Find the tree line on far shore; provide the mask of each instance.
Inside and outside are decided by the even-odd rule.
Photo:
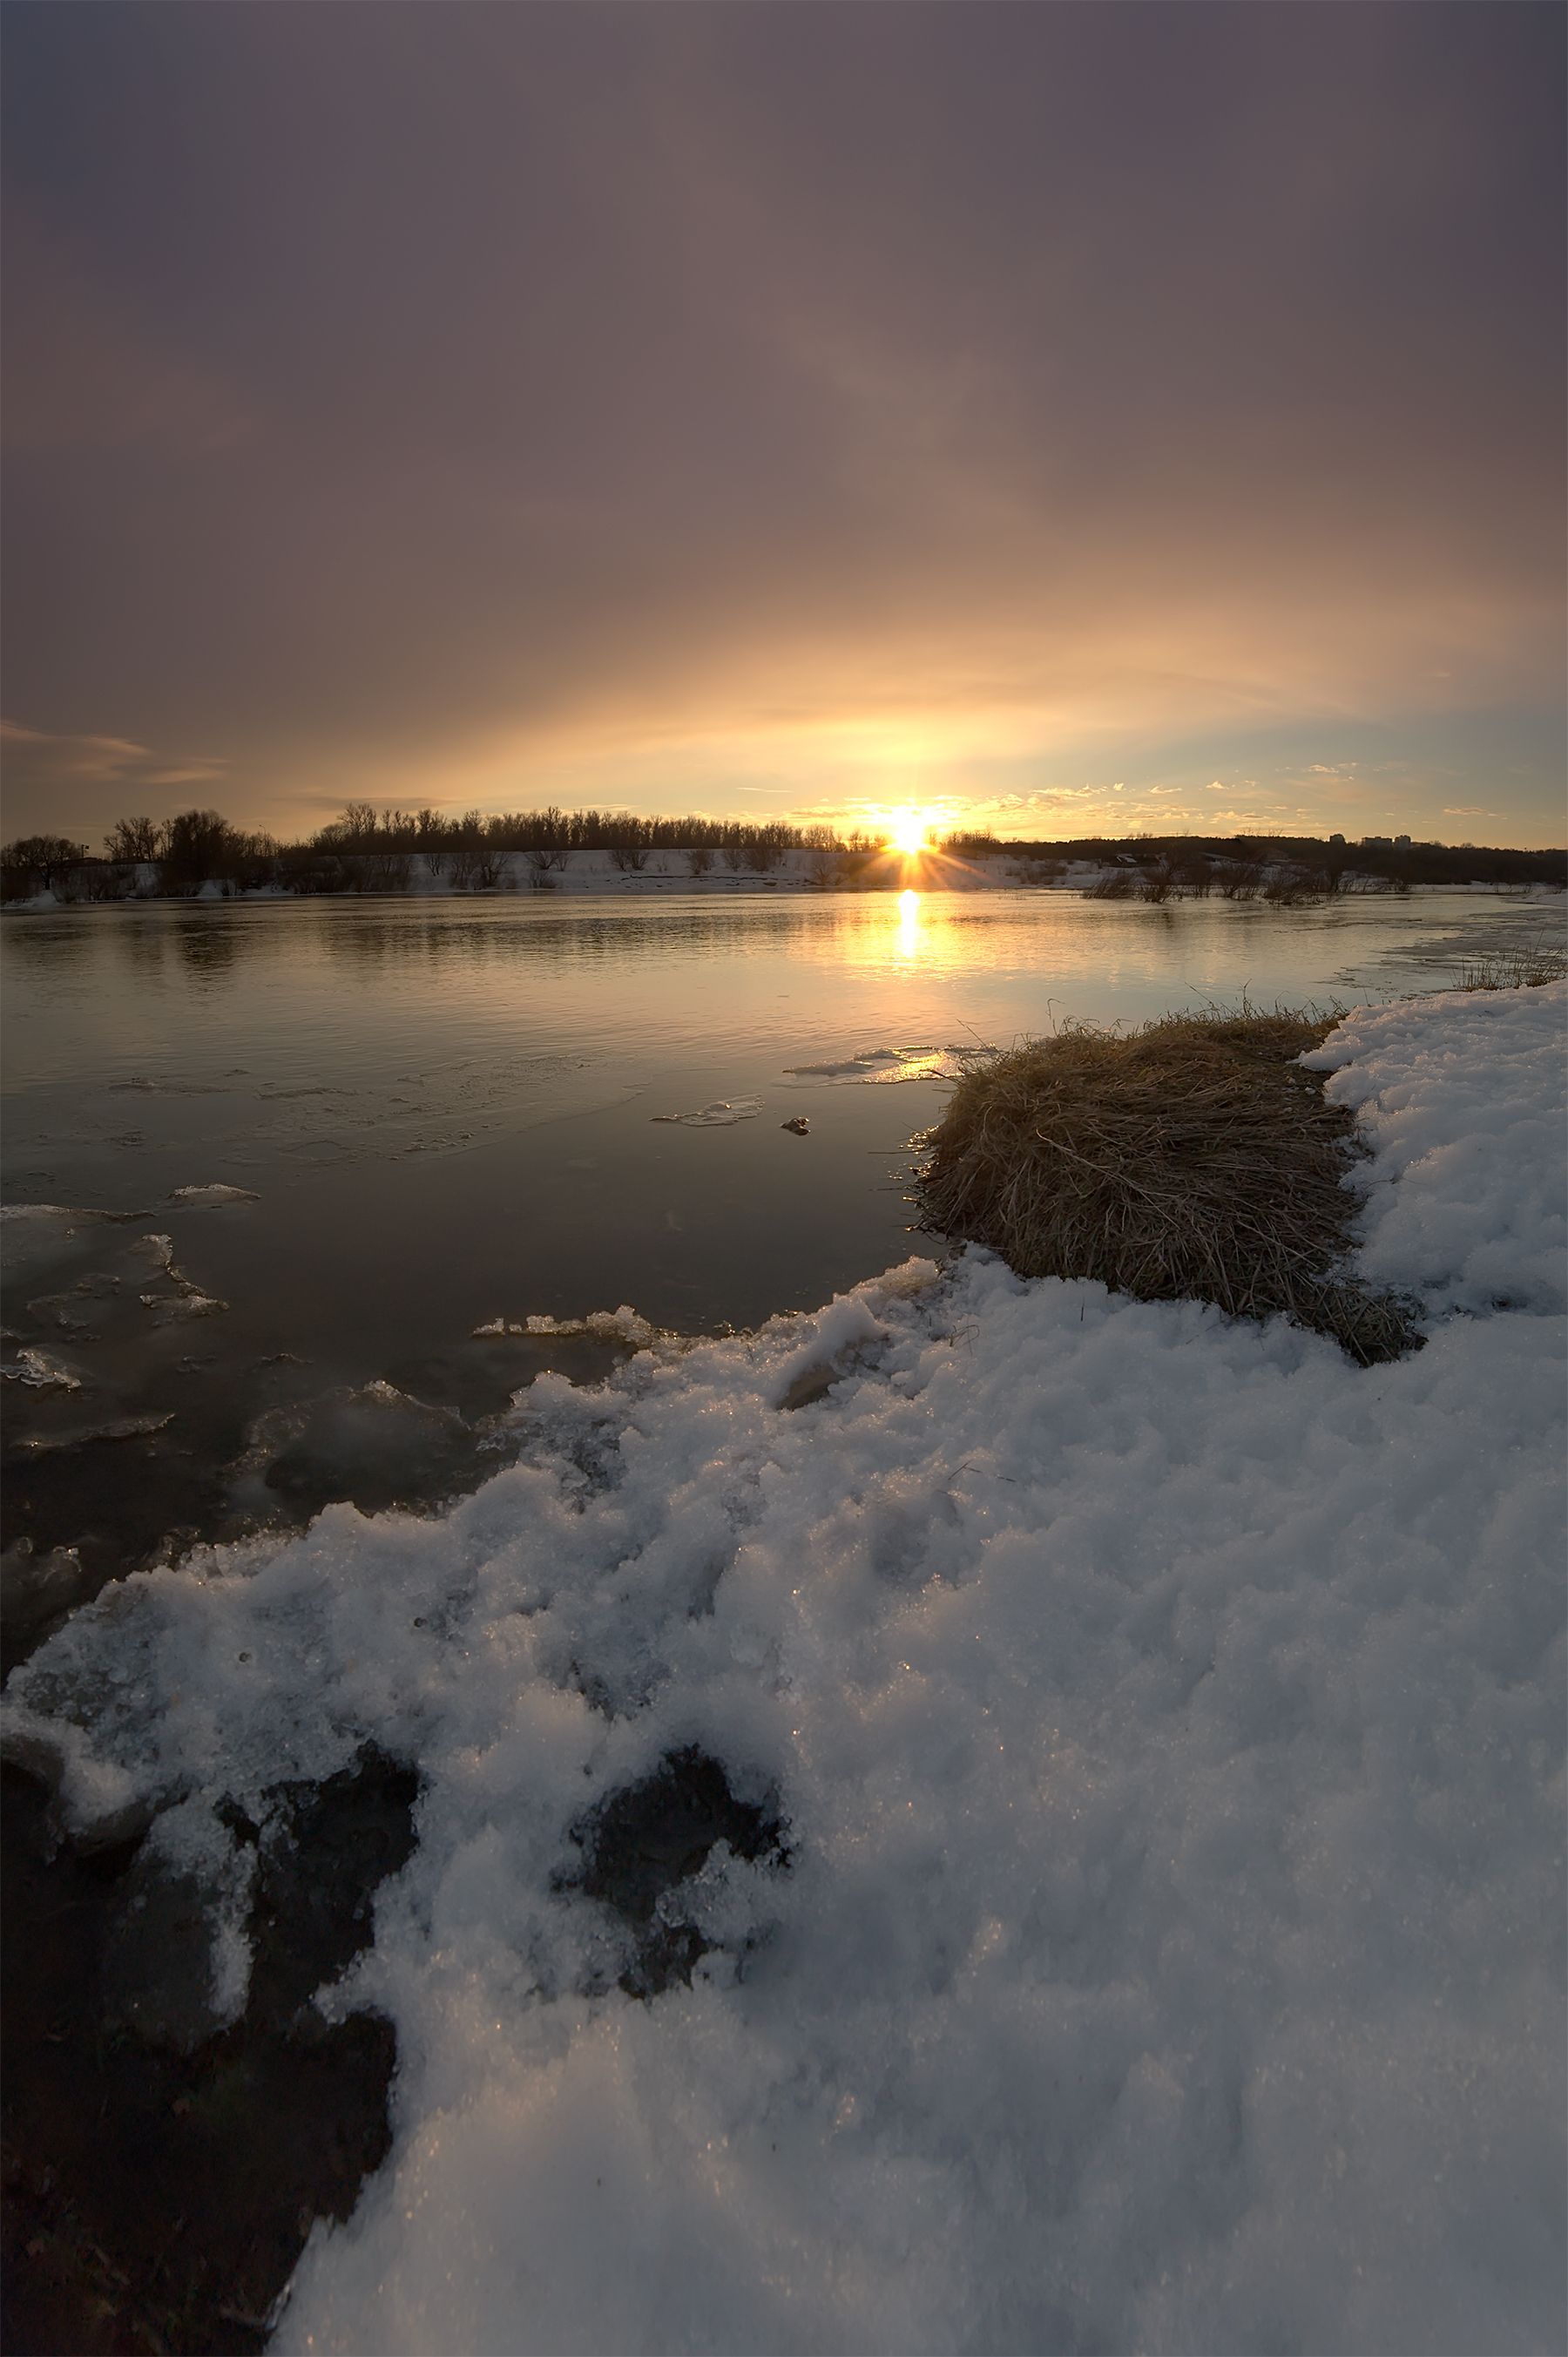
[[[604,853],[625,874],[642,872],[654,852],[680,854],[693,878],[714,871],[769,877],[789,854],[805,854],[804,879],[825,888],[880,879],[881,838],[865,831],[772,820],[754,823],[557,808],[455,817],[426,808],[411,813],[355,801],[309,837],[288,842],[235,826],[218,811],[190,810],[162,821],[138,815],[115,822],[96,857],[85,844],[62,835],[23,836],[0,848],[0,892],[12,900],[48,891],[59,899],[94,900],[272,889],[296,893],[394,892],[408,888],[416,857],[450,890],[481,890],[516,882],[515,855],[533,884],[547,890],[575,852]],[[1100,888],[1108,897],[1163,898],[1171,893],[1220,888],[1227,875],[1292,871],[1333,893],[1348,875],[1369,877],[1399,888],[1412,883],[1563,884],[1568,868],[1564,853],[1412,842],[1408,837],[1319,838],[1262,835],[1089,838],[1057,843],[1003,841],[983,829],[950,833],[942,846],[951,856],[974,862],[1006,856],[1026,881],[1058,881],[1069,861],[1090,862],[1110,871]]]
[[[829,826],[641,816],[597,810],[446,814],[425,808],[412,813],[358,802],[308,837],[290,842],[236,826],[215,810],[189,811],[161,822],[142,815],[115,822],[96,858],[85,844],[59,834],[16,838],[0,852],[5,898],[14,899],[46,890],[77,899],[113,899],[155,891],[176,896],[194,894],[211,883],[236,892],[270,888],[309,893],[405,889],[417,856],[434,877],[456,889],[485,889],[500,882],[515,853],[536,879],[548,879],[577,851],[606,852],[625,873],[641,872],[653,850],[680,851],[695,877],[720,866],[733,873],[771,874],[788,852],[802,851],[826,860],[869,858],[880,846],[864,829],[843,834]]]

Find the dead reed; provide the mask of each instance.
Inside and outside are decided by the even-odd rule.
[[[1332,1028],[1333,1015],[1243,1012],[1170,1017],[1125,1036],[1083,1027],[1025,1045],[966,1076],[933,1133],[918,1185],[923,1224],[941,1233],[993,1247],[1020,1275],[1093,1278],[1142,1300],[1204,1299],[1236,1316],[1283,1315],[1333,1337],[1362,1364],[1390,1359],[1416,1343],[1409,1304],[1370,1293],[1344,1274],[1355,1200],[1342,1184],[1354,1147],[1351,1115],[1325,1100],[1320,1080],[1294,1062]]]
[[[1542,986],[1568,975],[1568,958],[1560,947],[1541,938],[1524,946],[1487,952],[1460,963],[1456,987],[1466,992]]]

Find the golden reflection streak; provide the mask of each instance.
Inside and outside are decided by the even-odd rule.
[[[908,888],[900,894],[898,924],[897,951],[900,958],[914,960],[921,952],[920,924],[921,905],[919,892]]]

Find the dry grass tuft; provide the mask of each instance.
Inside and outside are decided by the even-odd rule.
[[[1020,1275],[1093,1278],[1141,1300],[1204,1299],[1236,1316],[1281,1313],[1334,1339],[1363,1364],[1389,1359],[1417,1343],[1407,1304],[1369,1293],[1337,1272],[1349,1248],[1354,1200],[1341,1184],[1353,1149],[1353,1121],[1294,1060],[1332,1028],[1332,1014],[1243,1012],[1167,1017],[1124,1037],[1084,1027],[1026,1045],[965,1077],[928,1144],[929,1158],[917,1182],[924,1225],[995,1249]]]
[[[1468,992],[1543,986],[1568,974],[1568,958],[1559,947],[1540,940],[1523,947],[1494,952],[1463,962],[1458,970],[1457,988]]]

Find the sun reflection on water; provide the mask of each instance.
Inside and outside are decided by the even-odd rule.
[[[918,956],[922,947],[920,928],[921,895],[914,889],[906,889],[899,895],[897,949],[900,957],[909,959]]]

